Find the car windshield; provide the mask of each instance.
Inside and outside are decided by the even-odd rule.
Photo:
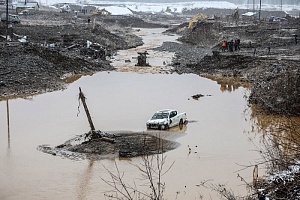
[[[152,117],[152,119],[163,119],[168,117],[168,113],[164,113],[160,112],[159,113],[155,113]]]

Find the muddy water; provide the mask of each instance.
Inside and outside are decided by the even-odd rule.
[[[101,160],[74,160],[42,153],[36,149],[40,144],[58,145],[75,136],[89,131],[89,126],[82,107],[78,110],[78,87],[81,87],[87,98],[87,101],[96,129],[108,131],[128,130],[133,131],[146,131],[145,122],[156,110],[167,108],[174,108],[181,112],[187,112],[188,118],[191,122],[181,130],[175,128],[160,134],[166,138],[175,140],[182,145],[178,148],[167,153],[166,168],[175,162],[171,169],[162,179],[166,183],[165,198],[170,199],[200,199],[200,194],[206,199],[219,199],[218,195],[198,185],[207,180],[213,184],[224,183],[237,194],[246,194],[246,189],[237,174],[241,175],[246,181],[251,182],[252,169],[237,171],[243,168],[239,165],[248,165],[256,162],[259,156],[252,142],[258,144],[259,138],[252,133],[252,124],[250,120],[251,111],[247,109],[247,103],[243,96],[249,92],[243,87],[234,88],[227,86],[227,90],[222,86],[213,81],[191,74],[178,75],[174,74],[158,74],[146,73],[142,69],[132,70],[143,73],[129,72],[122,72],[121,68],[116,72],[103,72],[81,78],[72,84],[65,90],[40,95],[25,99],[12,99],[7,102],[0,101],[0,199],[6,200],[75,199],[79,200],[110,199],[104,196],[104,192],[111,189],[100,178],[110,179],[103,166],[114,171],[115,161],[120,171],[125,173],[124,180],[128,182],[136,181],[138,187],[141,183],[140,178],[140,172],[131,164],[139,164],[141,159],[120,160],[111,155]],[[200,93],[206,95],[198,100],[193,100],[190,96]],[[9,118],[9,130],[7,124],[7,118]]]
[[[171,62],[174,53],[168,52],[167,51],[161,52],[151,50],[151,49],[159,46],[165,41],[170,41],[175,42],[178,37],[177,35],[166,35],[161,33],[166,29],[134,29],[133,33],[143,38],[144,45],[139,47],[127,50],[123,50],[119,51],[117,55],[112,59],[114,65],[117,69],[117,71],[126,72],[150,73],[168,73],[172,67],[168,66]],[[144,52],[147,51],[147,63],[151,66],[136,66],[137,60],[138,52]]]

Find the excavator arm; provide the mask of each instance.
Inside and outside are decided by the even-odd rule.
[[[189,22],[188,29],[190,29],[192,27],[193,23],[197,21],[197,20],[201,18],[201,19],[205,20],[203,19],[206,19],[205,15],[201,12],[199,14],[194,16]]]

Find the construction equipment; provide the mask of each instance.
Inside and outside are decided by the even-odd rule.
[[[72,11],[69,4],[65,4],[59,8],[62,10],[59,12],[66,13],[70,13]]]
[[[194,22],[198,21],[198,19],[206,20],[204,19],[206,19],[205,15],[201,12],[199,14],[194,16],[189,22],[188,28],[189,30],[192,26]]]
[[[136,66],[149,66],[149,63],[146,62],[147,56],[149,54],[146,50],[145,52],[138,52],[139,56],[138,54],[137,60],[138,58],[138,64],[137,62]]]
[[[232,14],[233,20],[237,22],[239,18],[239,11],[238,6],[234,11],[233,16]]]
[[[103,9],[98,8],[95,10],[91,11],[91,14],[96,15],[111,15],[112,13],[103,8]]]

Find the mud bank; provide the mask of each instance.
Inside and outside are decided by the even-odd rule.
[[[202,75],[209,74],[220,75],[226,77],[239,77],[240,81],[251,83],[251,94],[249,102],[260,105],[263,112],[278,114],[296,115],[300,115],[299,91],[300,79],[299,72],[300,50],[299,40],[298,36],[300,35],[299,19],[289,19],[289,21],[284,23],[263,21],[257,24],[250,20],[242,20],[235,22],[221,18],[213,20],[200,20],[194,23],[190,29],[186,28],[187,24],[182,24],[167,31],[181,35],[179,39],[184,44],[174,43],[165,43],[157,50],[167,50],[175,52],[175,57],[172,64],[176,73],[193,73]],[[233,41],[238,38],[241,40],[240,48],[231,52],[226,47],[223,52],[221,45],[222,41]]]
[[[91,74],[95,72],[110,70],[115,70],[110,64],[109,58],[114,55],[117,50],[130,48],[140,46],[143,42],[141,38],[131,33],[131,28],[125,27],[161,27],[161,25],[147,23],[138,18],[126,16],[93,16],[94,22],[88,22],[92,15],[78,15],[46,11],[42,11],[36,14],[20,16],[22,23],[16,25],[10,30],[8,37],[11,39],[5,47],[5,23],[0,24],[1,28],[0,32],[2,44],[0,48],[0,98],[8,98],[29,95],[63,89],[66,87],[66,77],[80,76],[83,74]]]
[[[235,79],[238,85],[245,85],[245,83],[251,83],[251,94],[249,100],[249,102],[260,106],[262,112],[275,114],[300,115],[300,104],[299,100],[300,90],[299,88],[300,84],[299,60],[289,59],[274,57],[250,55],[244,52],[224,53],[217,51],[212,51],[206,48],[176,43],[164,43],[161,48],[156,48],[156,50],[176,51],[172,64],[173,72],[180,73],[193,73],[208,77],[207,75],[214,75]]]
[[[98,159],[109,155],[121,157],[134,157],[144,155],[150,155],[159,153],[163,153],[174,149],[178,147],[179,143],[172,141],[161,139],[158,134],[155,136],[150,134],[146,132],[130,132],[110,133],[98,131],[92,131],[69,140],[62,144],[55,147],[52,147],[44,145],[39,146],[38,150],[52,155],[57,156],[67,157],[73,159]]]

